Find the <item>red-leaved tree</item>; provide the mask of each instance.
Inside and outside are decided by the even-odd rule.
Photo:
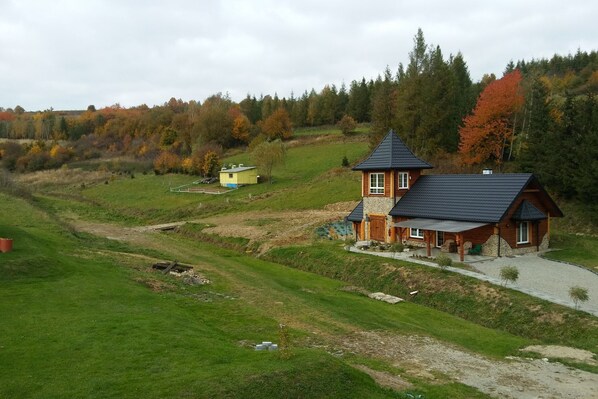
[[[515,128],[517,115],[520,111],[524,103],[524,98],[521,86],[522,75],[518,69],[487,85],[480,95],[473,113],[465,118],[463,127],[459,130],[460,138],[459,151],[461,155],[462,162],[469,165],[480,164],[490,161],[501,164],[504,156],[505,150],[512,142],[515,136]]]

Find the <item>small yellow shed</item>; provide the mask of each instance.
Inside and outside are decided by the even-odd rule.
[[[220,172],[220,183],[222,187],[237,188],[243,185],[253,184],[257,184],[258,177],[257,172],[257,168],[254,166],[243,166],[241,163],[239,166],[233,165],[233,167],[228,169],[223,168]]]

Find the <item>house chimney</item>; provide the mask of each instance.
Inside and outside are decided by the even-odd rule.
[[[487,169],[483,169],[482,174],[486,175],[490,175],[493,174],[493,170],[489,168],[485,168]]]

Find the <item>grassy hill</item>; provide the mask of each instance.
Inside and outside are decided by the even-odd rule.
[[[0,255],[0,347],[0,373],[0,398],[103,397],[286,398],[403,398],[420,395],[425,398],[481,398],[488,397],[474,389],[438,375],[435,381],[371,355],[338,352],[347,337],[365,331],[430,337],[461,350],[495,358],[518,354],[519,349],[531,343],[561,343],[598,352],[597,319],[500,288],[492,288],[498,297],[474,298],[471,293],[490,288],[461,277],[432,272],[404,262],[396,263],[345,253],[336,242],[316,242],[273,249],[261,259],[246,253],[245,241],[182,229],[177,233],[143,234],[127,228],[140,225],[255,212],[304,212],[338,202],[360,199],[360,175],[340,167],[343,155],[354,163],[368,153],[365,141],[310,140],[290,146],[286,162],[274,170],[275,183],[250,186],[222,195],[170,193],[168,188],[188,183],[194,178],[180,175],[152,175],[120,176],[89,182],[81,171],[81,182],[57,178],[52,184],[28,182],[34,196],[27,199],[0,193],[0,234],[15,238],[15,251]],[[174,277],[150,270],[157,259],[192,263],[197,271],[212,281],[210,285],[190,285]],[[395,306],[370,300],[354,286],[404,295],[410,284],[435,288],[437,293]],[[265,340],[280,342],[280,323],[289,327],[290,350],[282,354],[255,352],[251,345]],[[384,388],[362,369],[399,376],[408,384],[399,389]],[[82,231],[78,226],[95,223],[107,228],[94,235]],[[226,160],[232,163],[250,163],[246,154],[238,154]],[[500,310],[510,303],[508,312]]]

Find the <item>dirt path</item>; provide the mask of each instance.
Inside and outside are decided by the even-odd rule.
[[[526,399],[537,398],[598,398],[598,375],[539,359],[511,358],[499,360],[468,352],[455,346],[422,336],[404,336],[382,332],[358,331],[348,326],[346,330],[355,331],[348,336],[330,335],[320,336],[313,346],[324,346],[330,350],[356,353],[365,356],[379,358],[406,370],[406,374],[434,382],[457,381],[473,387],[493,397]],[[311,228],[310,216],[284,212],[254,212],[245,215],[241,220],[238,215],[206,219],[202,222],[219,223],[212,231],[220,234],[231,233],[256,234],[263,239],[273,237],[269,243],[285,242],[303,237]],[[128,228],[113,225],[75,221],[74,225],[77,229],[109,238],[126,241],[136,245],[164,250],[173,250],[176,240],[167,240],[159,233],[142,229]],[[238,277],[212,265],[200,265],[215,274],[224,276],[240,289],[245,300],[249,302],[263,303],[268,295],[242,281],[237,281]],[[381,384],[399,389],[409,385],[401,377],[368,369],[363,369]],[[566,353],[577,360],[591,364],[591,354],[578,352],[574,349],[561,347],[559,354]],[[286,234],[280,234],[273,226],[288,217],[293,217],[293,228]],[[314,224],[335,216],[334,211],[309,211],[309,215],[319,218]],[[318,330],[304,319],[296,319],[289,323],[308,331]],[[550,348],[537,347],[528,349],[550,356]],[[194,257],[188,248],[180,248],[182,257]],[[313,308],[312,321],[324,317]],[[222,227],[235,220],[243,222],[235,224],[236,230],[229,225],[228,230]],[[244,223],[247,229],[240,228]]]
[[[363,355],[381,357],[388,360],[398,367],[407,370],[407,374],[432,380],[436,379],[435,373],[442,373],[451,379],[476,388],[485,393],[498,398],[516,398],[520,399],[551,398],[598,398],[598,375],[567,367],[559,363],[552,363],[539,359],[511,358],[503,360],[494,360],[456,348],[428,337],[412,336],[402,336],[373,332],[361,332],[347,338],[342,344],[341,349]]]

